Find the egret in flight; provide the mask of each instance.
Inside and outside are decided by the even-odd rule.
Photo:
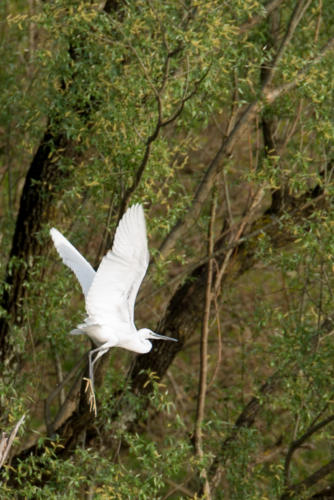
[[[49,231],[58,252],[63,261],[75,274],[81,286],[85,299],[87,315],[85,321],[70,332],[74,334],[87,334],[97,347],[89,351],[89,376],[94,394],[93,375],[95,362],[111,348],[117,346],[138,353],[146,353],[151,350],[152,344],[149,339],[177,340],[158,334],[146,328],[136,329],[134,321],[134,309],[136,297],[149,263],[149,258],[144,211],[140,204],[135,204],[127,210],[120,221],[115,234],[112,250],[108,252],[102,260],[96,273],[88,262],[60,232],[54,228]]]

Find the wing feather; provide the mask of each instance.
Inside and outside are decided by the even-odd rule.
[[[128,209],[120,221],[115,234],[112,250],[108,252],[101,262],[86,299],[86,308],[89,315],[101,321],[116,322],[134,323],[134,306],[138,291],[147,269],[149,261],[144,210],[140,204],[135,204]]]
[[[56,228],[51,228],[50,234],[57,250],[65,265],[67,265],[75,274],[80,284],[86,298],[86,296],[96,274],[93,268],[87,261],[75,248]]]

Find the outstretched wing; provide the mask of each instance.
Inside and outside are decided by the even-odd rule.
[[[97,321],[111,323],[115,322],[134,323],[134,306],[138,291],[147,269],[149,261],[145,220],[143,208],[140,204],[135,204],[128,209],[120,221],[115,234],[112,250],[108,252],[101,262],[94,279],[86,300],[86,306],[89,316],[93,316]]]
[[[87,295],[96,273],[91,265],[87,261],[75,248],[56,228],[51,228],[50,234],[57,250],[65,265],[67,265],[75,274],[82,288],[85,298]]]

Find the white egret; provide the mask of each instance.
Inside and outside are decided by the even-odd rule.
[[[149,339],[160,339],[176,341],[175,339],[158,334],[146,328],[136,329],[134,321],[134,309],[136,297],[149,263],[149,256],[143,207],[139,204],[135,204],[128,209],[120,221],[115,234],[112,250],[108,252],[102,260],[96,273],[88,262],[58,230],[53,228],[49,231],[58,252],[63,261],[75,274],[78,279],[84,294],[87,316],[84,322],[71,331],[72,334],[87,334],[97,347],[89,352],[89,375],[93,389],[93,367],[97,360],[111,348],[117,346],[138,353],[146,353],[151,350],[152,344]]]

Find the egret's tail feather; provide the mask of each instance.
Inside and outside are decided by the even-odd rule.
[[[71,329],[70,334],[75,335],[85,334],[85,331],[81,329],[77,328],[72,330]]]

